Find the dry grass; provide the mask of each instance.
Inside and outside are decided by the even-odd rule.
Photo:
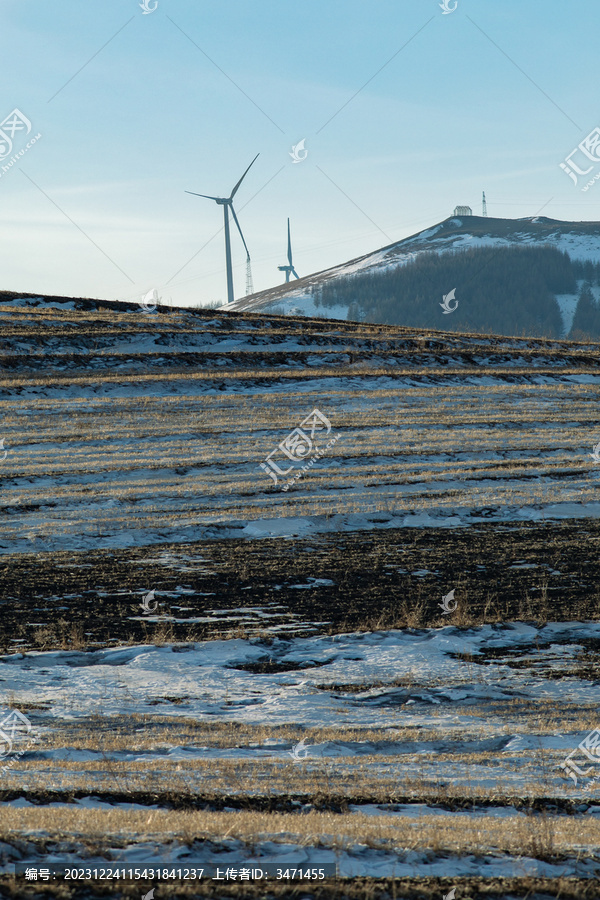
[[[565,342],[507,341],[386,327],[237,318],[169,313],[146,316],[140,311],[0,310],[7,356],[16,342],[31,349],[0,383],[14,395],[0,402],[8,454],[1,473],[18,485],[2,502],[10,511],[4,539],[26,537],[35,548],[47,538],[160,532],[235,520],[358,514],[368,518],[445,510],[543,506],[554,502],[597,502],[596,472],[590,453],[597,436],[597,386],[567,379],[598,374],[597,349]],[[283,800],[301,796],[323,805],[303,814],[242,809],[234,813],[167,809],[3,808],[0,839],[35,834],[43,841],[77,837],[91,845],[155,838],[159,841],[236,838],[250,844],[264,838],[340,848],[350,845],[469,854],[493,851],[544,858],[559,852],[588,854],[600,841],[600,821],[584,816],[474,816],[467,813],[416,818],[327,812],[322,807],[354,800],[385,803],[401,800],[511,803],[511,798],[571,796],[554,769],[564,758],[564,751],[463,752],[461,742],[498,735],[588,731],[595,707],[516,700],[468,708],[469,726],[448,725],[448,708],[428,711],[425,728],[401,727],[407,709],[389,708],[389,729],[268,727],[185,720],[185,697],[154,696],[157,711],[177,708],[181,717],[96,718],[44,732],[36,749],[93,750],[98,756],[90,760],[23,758],[3,775],[1,789],[18,793],[99,792],[152,802],[151,794],[187,799]],[[315,405],[325,413],[341,436],[332,452],[286,494],[274,490],[258,464]],[[385,751],[362,756],[311,758],[293,764],[286,749],[303,738],[310,744],[328,741],[444,741],[445,752]],[[413,586],[386,607],[364,592],[369,611],[359,627],[374,629],[432,624],[426,609],[432,583]],[[506,617],[492,591],[476,613],[470,606],[477,576],[473,565],[469,576],[452,578],[460,604],[450,623],[465,626]],[[86,635],[81,623],[53,617],[32,636],[39,648],[82,649]],[[158,329],[169,338],[217,341],[188,359],[171,349],[136,355],[133,340]],[[548,619],[557,595],[542,572],[536,592],[523,592],[520,618]],[[159,753],[175,746],[200,746],[215,751],[212,757],[177,761]],[[172,616],[147,627],[147,641],[171,642],[175,633]],[[262,580],[250,558],[236,571],[216,576],[233,583]],[[330,603],[343,603],[356,576],[349,555],[343,577],[331,573],[341,591]],[[266,335],[323,344],[306,351],[259,343]],[[219,338],[260,339],[255,351],[218,351]],[[58,332],[74,348],[71,370],[47,341]],[[463,684],[485,681],[485,668],[465,657]],[[122,560],[121,582],[113,592],[124,596],[122,616],[131,615],[131,590]],[[358,693],[357,686],[329,683],[324,670],[316,691]],[[381,680],[380,687],[420,687],[418,670],[402,679]],[[71,570],[64,580],[38,580],[62,597],[75,581]],[[131,396],[94,396],[99,381],[109,390],[123,387]],[[222,623],[240,636],[256,631],[241,620]],[[253,757],[227,758],[227,748],[254,749]],[[113,338],[132,341],[131,351],[111,349]],[[134,709],[137,699],[123,691],[123,710]],[[324,380],[310,392],[299,389],[317,377]],[[194,578],[205,578],[203,563],[194,562]],[[236,390],[241,385],[259,387],[250,397]],[[390,376],[389,388],[373,382],[374,376]],[[560,560],[560,551],[548,546],[546,559]],[[160,751],[148,760],[135,760],[135,753]],[[95,575],[86,591],[109,580]],[[384,545],[373,566],[388,561]],[[34,395],[56,387],[55,398]],[[201,596],[214,596],[214,583]]]
[[[62,534],[170,528],[283,515],[304,517],[329,513],[375,515],[382,512],[403,515],[442,508],[520,507],[570,501],[580,503],[596,501],[598,495],[590,474],[594,467],[590,454],[597,419],[594,388],[565,383],[552,385],[436,386],[374,391],[367,407],[362,390],[334,391],[327,396],[327,413],[342,436],[332,452],[343,468],[328,466],[326,457],[286,493],[275,491],[257,466],[302,415],[301,411],[323,401],[294,391],[284,394],[266,392],[252,399],[229,396],[226,409],[217,397],[176,396],[127,398],[85,398],[86,412],[73,411],[73,401],[30,399],[26,426],[13,401],[0,402],[5,431],[15,449],[2,464],[8,477],[49,479],[49,486],[20,487],[11,513],[42,508],[44,521],[25,526],[33,540]],[[91,471],[104,474],[106,480],[57,486],[50,481]],[[225,463],[231,471],[225,476],[211,467]],[[202,495],[202,512],[189,502]],[[19,534],[7,523],[7,537]],[[204,373],[188,373],[185,378],[204,377]]]
[[[349,726],[298,727],[292,724],[277,725],[198,720],[161,715],[135,714],[106,718],[100,715],[63,725],[59,722],[41,726],[40,749],[47,750],[62,748],[111,752],[132,750],[138,752],[179,745],[219,748],[261,747],[275,750],[285,743],[295,743],[304,738],[311,744],[339,741],[362,742],[426,742],[441,739],[457,742],[484,738],[489,723],[502,724],[502,729],[507,736],[516,733],[547,735],[557,732],[575,732],[587,729],[598,706],[591,704],[560,702],[541,698],[534,701],[513,698],[492,710],[489,705],[469,705],[469,719],[482,719],[479,727],[464,723],[453,726],[447,722],[448,710],[431,709],[428,713],[428,719],[439,717],[442,721],[439,728],[428,725],[404,725],[402,712],[394,716],[395,722],[384,728]],[[391,686],[419,686],[418,677],[406,676],[388,682],[339,684],[334,682],[315,685],[317,689],[337,694],[346,693],[355,694]],[[6,699],[7,706],[25,711],[34,711],[45,707],[30,704],[12,692]],[[452,685],[471,684],[477,679],[467,674],[463,682],[455,680]],[[440,679],[436,683],[447,685],[449,681]],[[431,686],[436,680],[428,679],[427,684]],[[163,698],[170,703],[179,699]]]
[[[417,755],[387,753],[382,749],[378,754],[330,759],[311,757],[309,744],[309,757],[295,764],[282,748],[270,758],[214,758],[179,761],[162,758],[147,760],[114,760],[108,750],[99,752],[98,760],[46,762],[42,769],[38,760],[20,760],[18,766],[3,774],[2,789],[41,792],[103,792],[198,795],[211,798],[260,796],[273,798],[298,795],[324,798],[345,797],[372,802],[395,802],[407,798],[419,799],[494,798],[499,802],[524,792],[530,797],[544,797],[555,793],[562,780],[557,766],[564,760],[564,751],[509,752],[499,765],[498,752],[456,753],[429,752]]]
[[[452,725],[444,708],[432,708],[423,726],[402,724],[406,710],[390,707],[387,728],[335,726],[304,728],[291,724],[281,725],[197,721],[184,717],[154,715],[95,716],[66,725],[57,720],[38,727],[37,751],[67,750],[66,758],[40,760],[24,756],[1,777],[4,791],[57,792],[118,792],[124,795],[147,793],[210,797],[350,797],[371,802],[392,802],[407,798],[420,799],[497,798],[499,803],[524,792],[530,797],[548,797],[557,792],[570,796],[565,778],[557,768],[566,755],[564,750],[523,749],[467,751],[468,742],[485,740],[493,736],[546,735],[587,731],[597,712],[593,704],[557,704],[552,700],[527,701],[516,698],[500,703],[469,707],[469,724]],[[353,742],[362,752],[357,755],[327,757],[310,747],[335,742]],[[373,685],[322,683],[316,689],[337,694],[390,687],[390,683]],[[176,747],[203,749],[207,755],[173,760],[167,752]],[[465,678],[452,681],[452,686],[472,684],[481,669],[465,659]],[[292,761],[289,751],[303,738],[309,753],[301,763]],[[10,705],[34,716],[36,710],[13,694],[7,698]],[[417,672],[393,681],[400,687],[420,687]],[[98,756],[84,761],[68,756],[89,750]],[[184,696],[163,698],[172,708],[186,702]],[[157,753],[148,759],[136,759],[136,754]],[[448,750],[435,749],[435,742],[443,742]],[[228,749],[247,753],[229,757]],[[422,683],[430,688],[436,679]]]
[[[322,846],[339,850],[359,844],[369,848],[479,854],[497,852],[539,858],[577,851],[579,856],[593,855],[600,844],[600,822],[596,818],[582,819],[573,817],[541,815],[474,818],[467,813],[414,818],[398,815],[371,816],[360,813],[340,814],[310,811],[302,814],[265,813],[239,810],[234,813],[202,811],[130,810],[115,809],[107,810],[56,807],[51,809],[4,809],[0,831],[0,840],[10,841],[23,836],[43,836],[53,840],[78,839],[90,844],[105,844],[107,840],[140,841],[175,839],[190,845],[196,840],[240,840],[247,844],[268,840],[284,843],[296,842],[302,846]]]

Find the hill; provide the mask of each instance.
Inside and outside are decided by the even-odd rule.
[[[547,308],[543,316],[531,311],[530,319],[541,318],[542,324],[521,323],[525,333],[533,336],[541,334],[567,336],[571,331],[578,300],[586,279],[593,280],[593,295],[596,301],[600,296],[596,266],[600,261],[600,222],[565,222],[539,217],[514,220],[469,216],[450,218],[432,227],[374,252],[291,283],[239,299],[224,309],[324,316],[328,318],[376,320],[399,324],[451,329],[495,330],[504,333],[520,333],[518,326],[513,329],[476,312],[470,319],[443,315],[439,305],[443,295],[453,288],[460,289],[461,264],[451,262],[461,251],[480,252],[482,278],[480,284],[469,282],[466,286],[469,291],[486,290],[489,298],[491,279],[486,272],[495,251],[504,251],[505,257],[499,257],[495,268],[493,289],[505,295],[510,291],[517,311],[522,307],[521,298],[527,297],[528,282],[523,279],[516,284],[521,297],[516,297],[514,279],[509,279],[513,260],[505,264],[510,248],[553,249],[562,255],[567,254],[573,267],[567,290],[549,290]],[[366,275],[380,293],[394,281],[401,282],[399,270],[417,265],[422,256],[429,254],[445,259],[444,277],[427,283],[426,277],[417,285],[423,316],[417,322],[404,315],[403,307],[416,301],[403,289],[390,297],[396,306],[395,315],[380,319],[384,312],[368,299],[362,305],[357,295],[364,287]],[[585,270],[585,263],[594,267],[591,274]],[[560,311],[560,321],[556,313],[556,303]],[[593,328],[589,336],[598,336]],[[461,317],[466,309],[463,301]]]

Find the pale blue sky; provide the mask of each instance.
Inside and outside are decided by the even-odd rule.
[[[600,220],[600,182],[583,194],[558,165],[600,122],[597,88],[598,0],[459,0],[455,12],[444,16],[437,0],[218,0],[158,0],[157,10],[144,16],[138,0],[59,0],[0,0],[3,53],[1,121],[16,107],[32,121],[31,136],[15,135],[13,155],[37,132],[43,136],[0,177],[2,289],[135,300],[155,286],[166,300],[183,305],[226,300],[222,211],[213,202],[185,194],[185,190],[226,196],[256,153],[261,153],[238,193],[236,208],[252,257],[255,290],[282,282],[277,266],[285,263],[286,218],[291,217],[295,267],[302,276],[365,253],[447,218],[456,204],[469,204],[479,214],[484,189],[490,216],[518,217],[538,214],[569,220]],[[236,231],[232,234],[236,298],[245,293],[245,254]],[[304,137],[308,157],[294,165],[288,151]]]

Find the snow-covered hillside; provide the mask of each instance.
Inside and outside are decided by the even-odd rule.
[[[550,245],[568,253],[572,259],[600,262],[600,222],[564,222],[539,216],[514,220],[467,216],[449,218],[435,226],[361,257],[303,278],[293,283],[282,285],[238,300],[222,309],[241,311],[276,312],[289,315],[320,316],[343,320],[347,318],[348,309],[344,306],[322,309],[315,307],[312,289],[326,282],[355,274],[381,270],[404,265],[422,252],[446,253],[481,247],[506,247],[512,245]],[[575,295],[562,295],[559,299],[566,333],[570,327],[577,299]]]

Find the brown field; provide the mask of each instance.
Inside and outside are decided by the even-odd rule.
[[[7,456],[1,463],[1,704],[26,712],[42,733],[36,747],[1,775],[0,860],[10,847],[38,857],[61,850],[75,858],[145,841],[195,847],[236,840],[246,847],[293,839],[299,847],[429,853],[432,859],[528,858],[557,866],[596,865],[600,837],[595,799],[556,778],[565,749],[541,745],[558,733],[576,734],[594,728],[597,702],[570,699],[570,685],[598,685],[600,641],[593,633],[558,647],[544,642],[453,654],[462,666],[453,690],[484,688],[490,667],[500,664],[527,684],[565,685],[561,699],[517,693],[455,706],[457,724],[447,723],[448,706],[422,706],[424,724],[407,723],[408,704],[390,705],[385,726],[347,723],[342,714],[320,725],[195,717],[185,691],[152,692],[153,714],[139,713],[140,695],[123,674],[121,714],[80,714],[81,697],[69,695],[72,716],[53,716],[50,671],[47,697],[4,685],[22,654],[66,651],[81,666],[102,647],[174,646],[183,658],[194,642],[217,639],[259,641],[265,657],[236,668],[247,673],[248,697],[263,677],[291,673],[309,679],[315,697],[359,705],[374,691],[440,691],[446,678],[415,669],[367,681],[335,678],[318,662],[295,669],[268,654],[273,643],[320,635],[451,628],[467,636],[483,624],[600,621],[598,472],[590,451],[597,442],[598,347],[587,344],[436,332],[316,320],[160,310],[154,316],[90,302],[75,310],[0,308],[0,406]],[[182,896],[332,898],[440,898],[455,886],[460,897],[593,897],[594,878],[434,876],[328,880],[327,885],[228,885],[225,892],[205,884],[154,885]],[[285,493],[273,485],[258,465],[315,406],[330,419],[337,445]],[[111,884],[27,884],[4,875],[1,888],[8,897],[90,897],[116,895]],[[361,753],[318,756],[298,765],[287,758],[289,748],[307,737],[312,744],[362,747]],[[517,734],[541,741],[528,753],[501,744]],[[453,588],[458,605],[450,620],[441,615],[438,603]],[[139,600],[152,589],[160,608],[154,616],[142,615]],[[120,897],[140,897],[151,885],[121,883]],[[207,757],[168,758],[172,747],[201,750]],[[265,531],[241,534],[245,526],[262,523]],[[289,519],[287,532],[268,528]]]

